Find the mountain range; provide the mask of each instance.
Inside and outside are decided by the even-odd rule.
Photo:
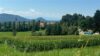
[[[18,15],[9,14],[3,13],[1,14],[0,15],[0,22],[7,22],[12,21],[10,22],[17,21],[29,21],[29,19],[22,17]]]
[[[0,22],[7,22],[12,21],[10,22],[17,21],[21,21],[19,22],[27,21],[31,21],[33,19],[29,19],[18,15],[9,14],[3,13],[1,14],[0,15]],[[55,21],[53,20],[47,20],[42,17],[39,17],[33,20],[37,21],[48,22]]]

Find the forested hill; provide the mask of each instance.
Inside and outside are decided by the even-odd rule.
[[[0,22],[4,22],[15,21],[15,20],[20,21],[28,21],[29,19],[16,15],[3,13],[4,14],[0,14]]]

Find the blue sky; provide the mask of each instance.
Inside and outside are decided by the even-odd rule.
[[[86,15],[93,16],[96,10],[99,9],[100,9],[100,0],[0,0],[0,13],[6,13],[20,15],[26,17],[32,18],[41,17],[45,17],[50,19],[48,20],[56,20],[61,19],[62,16],[66,14],[80,13],[86,16]]]

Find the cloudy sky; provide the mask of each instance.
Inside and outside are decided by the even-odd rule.
[[[0,0],[0,13],[5,13],[19,15],[30,18],[43,17],[48,18],[50,20],[54,19],[55,20],[61,19],[62,15],[68,14],[79,13],[80,13],[86,16],[86,15],[93,16],[93,15],[97,9],[100,9],[100,0]]]

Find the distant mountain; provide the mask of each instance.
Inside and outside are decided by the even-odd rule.
[[[56,18],[52,18],[46,17],[39,17],[34,20],[38,21],[47,22],[60,22],[60,20],[56,20]],[[53,20],[52,21],[52,19],[53,19]]]
[[[17,21],[29,21],[29,19],[16,15],[3,13],[4,14],[0,14],[0,22],[7,22],[11,21],[12,22],[16,20]]]
[[[46,20],[51,21],[60,21],[61,19],[61,18],[49,17],[44,17]]]
[[[46,22],[46,21],[43,17],[39,17],[35,19],[37,21]]]

